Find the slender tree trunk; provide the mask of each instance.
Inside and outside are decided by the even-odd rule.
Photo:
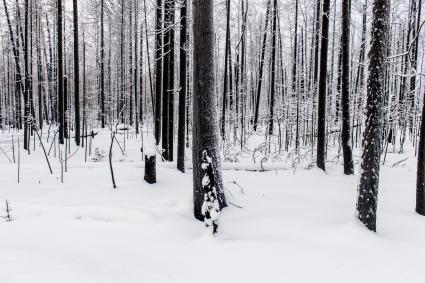
[[[105,115],[106,117],[105,108],[105,55],[104,51],[105,49],[104,28],[104,10],[105,0],[101,0],[100,15],[101,18],[100,23],[100,103],[101,103],[100,107],[101,113],[100,112],[101,124],[101,128],[105,128]]]
[[[80,90],[79,57],[79,41],[78,18],[78,0],[73,0],[73,5],[74,37],[74,94],[75,128],[75,141],[77,146],[81,145],[80,144]]]
[[[217,119],[217,109],[214,80],[214,39],[213,16],[213,0],[193,0],[193,42],[194,46],[193,55],[193,84],[194,89],[193,98],[193,146],[192,150],[193,160],[193,180],[194,202],[194,214],[197,219],[204,220],[201,208],[204,201],[204,193],[202,183],[203,175],[203,171],[201,167],[203,151],[207,151],[208,156],[212,158],[213,171],[220,208],[226,206],[223,188],[222,176],[219,149],[219,137]]]
[[[167,85],[168,85],[168,138],[168,160],[173,162],[174,158],[174,92],[175,94],[174,85],[174,78],[175,54],[175,50],[174,46],[175,42],[175,33],[174,29],[175,21],[175,0],[169,0],[165,3],[169,3],[168,4],[167,10],[169,10],[169,26],[168,30],[169,34],[169,62],[168,73],[169,71],[168,81]]]
[[[275,93],[276,63],[276,37],[277,15],[277,0],[273,0],[273,13],[272,34],[272,39],[271,70],[271,84],[270,88],[271,94],[270,94],[269,125],[269,135],[273,135],[273,130],[274,108]]]
[[[422,115],[420,131],[420,137],[418,151],[417,172],[416,195],[416,212],[421,215],[425,215],[425,98],[423,101]],[[421,10],[422,0],[419,0],[418,11],[418,17],[417,21],[418,25],[416,30],[419,31],[419,26],[421,15]],[[416,44],[415,51],[415,56],[417,60],[418,48],[418,39],[415,44]]]
[[[162,0],[157,0],[156,15],[156,24],[155,35],[156,33],[155,42],[155,70],[156,74],[155,83],[155,114],[154,112],[155,118],[155,136],[156,144],[158,145],[160,140],[161,134],[161,113],[162,89],[162,74],[163,68],[162,63],[163,65],[162,50],[163,46],[162,27]]]
[[[182,5],[180,11],[181,22],[180,37],[180,80],[179,103],[179,109],[178,132],[178,141],[177,164],[177,169],[184,173],[185,169],[185,137],[186,103],[186,94],[187,72],[187,10],[187,0],[183,0]]]
[[[341,139],[343,152],[344,162],[344,174],[349,175],[353,174],[354,172],[352,156],[352,150],[349,142],[350,140],[350,84],[350,30],[351,8],[351,0],[342,0],[342,16],[341,14],[342,21],[342,41],[341,45],[342,49],[342,83],[341,90],[342,118],[342,126]]]
[[[31,86],[30,77],[30,69],[29,63],[30,59],[29,48],[30,48],[29,43],[29,0],[25,0],[25,30],[24,51],[24,55],[25,77],[25,81],[24,104],[24,149],[29,151],[29,132],[31,124],[30,111],[30,103],[29,99],[30,93],[30,84]]]
[[[322,23],[322,31],[321,42],[320,63],[319,84],[318,107],[318,117],[317,150],[317,165],[320,169],[325,170],[325,155],[326,133],[326,95],[327,73],[328,44],[329,28],[329,20],[330,0],[323,0]]]
[[[161,131],[162,136],[161,138],[162,154],[163,158],[168,161],[169,159],[169,152],[168,147],[169,143],[168,139],[169,139],[168,125],[169,121],[169,86],[170,78],[169,80],[170,72],[170,47],[171,45],[169,27],[170,29],[170,21],[169,0],[164,0],[164,26],[163,49],[163,68],[162,101],[162,133]]]
[[[267,5],[266,18],[265,26],[264,31],[262,47],[261,52],[260,65],[259,70],[258,81],[256,99],[255,103],[254,122],[254,131],[256,131],[258,122],[259,110],[260,101],[262,84],[262,79],[264,64],[265,51],[267,40],[267,30],[269,17],[271,0],[269,0]]]
[[[321,1],[317,0],[316,3],[315,25],[314,44],[315,48],[314,53],[314,61],[313,80],[314,90],[316,90],[316,86],[318,77],[318,73],[319,65],[318,66],[319,60],[319,53],[320,33],[320,21]]]
[[[229,64],[230,42],[230,0],[226,0],[226,30],[225,51],[224,74],[223,94],[222,99],[222,103],[221,124],[220,123],[221,131],[221,136],[224,141],[225,137],[226,112],[227,104],[227,98],[229,86]]]
[[[64,145],[65,127],[64,129],[65,124],[64,94],[63,79],[64,75],[63,74],[63,44],[62,46],[63,40],[63,29],[62,24],[63,26],[62,9],[62,0],[57,0],[57,83],[58,91],[57,89],[58,104],[58,108],[59,134],[59,143]]]
[[[365,113],[366,118],[365,130],[363,134],[361,171],[360,182],[358,188],[358,200],[357,204],[358,218],[369,230],[376,231],[376,214],[380,164],[381,149],[382,129],[382,106],[384,98],[384,81],[386,61],[388,34],[389,36],[389,0],[374,0],[372,8],[372,21],[369,57],[367,87],[367,97]]]
[[[121,39],[120,46],[120,96],[118,105],[119,105],[117,113],[119,121],[120,119],[121,123],[125,123],[124,116],[124,109],[125,79],[125,68],[124,64],[125,48],[124,41],[125,43],[124,28],[124,21],[125,1],[121,0],[121,20],[120,41]]]

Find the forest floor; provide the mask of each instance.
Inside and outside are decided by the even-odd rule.
[[[416,161],[412,149],[403,155],[389,153],[381,172],[378,212],[378,233],[374,234],[363,228],[355,219],[356,186],[359,176],[343,176],[341,164],[329,162],[327,173],[301,166],[295,170],[289,164],[286,169],[263,172],[242,170],[224,170],[224,180],[233,203],[222,211],[219,236],[213,237],[206,234],[203,223],[195,220],[192,213],[192,174],[190,170],[184,174],[176,170],[172,164],[158,163],[158,184],[150,185],[143,181],[143,163],[141,159],[140,140],[132,139],[126,141],[126,156],[114,145],[114,166],[117,189],[112,188],[108,159],[110,135],[107,131],[100,133],[93,141],[92,147],[103,150],[105,156],[96,162],[91,157],[84,163],[84,149],[80,150],[69,159],[63,184],[60,177],[61,164],[51,151],[50,159],[54,174],[50,174],[40,146],[36,141],[36,151],[30,155],[20,150],[20,183],[17,183],[17,164],[11,164],[0,151],[0,215],[4,216],[5,200],[10,202],[12,222],[0,219],[0,282],[91,282],[309,282],[338,283],[357,282],[424,282],[423,275],[425,256],[425,218],[414,214]],[[0,133],[0,146],[12,160],[11,133]],[[409,158],[396,166],[392,165],[405,158]],[[71,154],[77,147],[71,146]],[[15,145],[15,160],[18,153]],[[226,169],[233,167],[225,164]]]

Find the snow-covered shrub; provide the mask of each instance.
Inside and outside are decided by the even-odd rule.
[[[215,183],[214,174],[214,170],[212,164],[212,159],[204,149],[202,157],[202,164],[201,164],[204,175],[202,181],[202,187],[204,194],[204,201],[202,205],[202,214],[204,217],[204,221],[207,228],[213,234],[217,234],[219,215],[220,217],[220,210]]]
[[[11,208],[8,201],[6,200],[5,212],[5,216],[0,216],[0,217],[5,219],[5,220],[9,222],[12,221],[12,218],[10,213],[12,209]]]
[[[103,161],[102,160],[105,156],[104,152],[98,148],[95,148],[95,152],[93,157],[92,160],[92,161],[97,162]]]

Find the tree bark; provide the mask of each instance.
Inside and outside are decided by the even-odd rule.
[[[352,157],[352,150],[350,144],[350,98],[350,49],[350,30],[351,8],[351,0],[342,0],[342,16],[341,14],[342,21],[342,58],[341,97],[342,113],[342,127],[341,138],[344,161],[344,174],[349,175],[354,174],[354,168]]]
[[[367,97],[365,113],[365,130],[363,134],[362,147],[362,157],[360,182],[358,188],[358,199],[357,204],[358,218],[369,230],[376,231],[376,216],[381,150],[382,128],[382,106],[384,98],[384,80],[389,29],[389,0],[374,0],[372,8],[372,21],[370,45],[370,50],[368,56],[369,61],[368,68],[367,91]]]
[[[77,146],[81,145],[80,144],[80,91],[79,56],[79,41],[78,18],[78,0],[73,0],[73,13],[74,35],[74,94],[75,128],[75,141]],[[102,115],[103,117],[103,112]]]
[[[185,135],[186,105],[186,100],[187,66],[187,51],[186,53],[187,45],[187,0],[183,0],[180,12],[181,21],[180,38],[180,80],[179,103],[179,111],[178,130],[177,169],[184,173],[185,170],[185,141],[186,133]]]
[[[269,134],[270,135],[274,134],[273,133],[273,127],[274,111],[275,89],[276,66],[276,37],[277,15],[277,0],[274,0],[273,9],[272,35],[272,42],[271,63],[271,76],[270,97],[269,122],[268,128]]]
[[[193,3],[193,67],[193,84],[194,91],[193,96],[193,146],[192,150],[193,160],[193,172],[194,214],[197,219],[203,221],[202,208],[202,204],[204,200],[204,193],[202,189],[202,184],[203,172],[201,168],[203,151],[206,150],[212,160],[220,209],[226,206],[226,201],[224,196],[219,148],[218,119],[214,80],[214,39],[213,16],[213,0],[194,0]]]
[[[259,70],[258,81],[256,99],[255,103],[254,122],[254,131],[256,131],[258,122],[259,111],[260,99],[261,95],[262,79],[264,64],[265,51],[267,39],[267,30],[269,17],[271,0],[269,0],[267,5],[266,18],[265,26],[264,30],[263,41],[261,52],[261,56]]]
[[[144,179],[147,183],[152,184],[156,183],[156,156],[154,155],[148,156],[150,155],[145,155],[145,168]]]
[[[24,149],[29,151],[29,135],[31,119],[30,116],[30,103],[29,99],[30,93],[30,71],[29,60],[30,62],[29,53],[29,0],[25,0],[25,29],[24,52],[24,56],[25,76],[25,80],[24,103]]]
[[[104,65],[105,58],[104,49],[105,51],[104,30],[104,10],[105,0],[101,0],[100,15],[101,18],[100,23],[100,104],[101,102],[100,108],[101,112],[100,114],[101,124],[101,128],[105,128],[105,114],[106,116],[105,109],[105,63]]]
[[[327,73],[328,46],[329,26],[329,20],[330,0],[323,0],[322,23],[321,45],[320,60],[319,84],[318,107],[318,118],[317,141],[317,165],[319,169],[325,170],[325,154],[326,132],[326,95]]]
[[[62,4],[62,0],[58,0],[57,3],[57,85],[58,89],[57,91],[58,103],[58,107],[59,137],[59,143],[64,145],[65,127],[65,122],[64,95],[63,76],[64,78],[63,69],[63,31]]]
[[[160,141],[161,133],[161,111],[162,89],[162,65],[163,61],[162,56],[162,47],[163,43],[162,30],[162,0],[157,0],[156,15],[156,27],[155,32],[156,36],[155,39],[155,70],[156,74],[155,83],[155,131],[154,129],[156,144],[158,145]]]

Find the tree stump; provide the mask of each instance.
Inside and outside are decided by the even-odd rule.
[[[149,155],[145,154],[145,172],[144,179],[147,183],[152,184],[156,183],[156,156],[154,155]]]

